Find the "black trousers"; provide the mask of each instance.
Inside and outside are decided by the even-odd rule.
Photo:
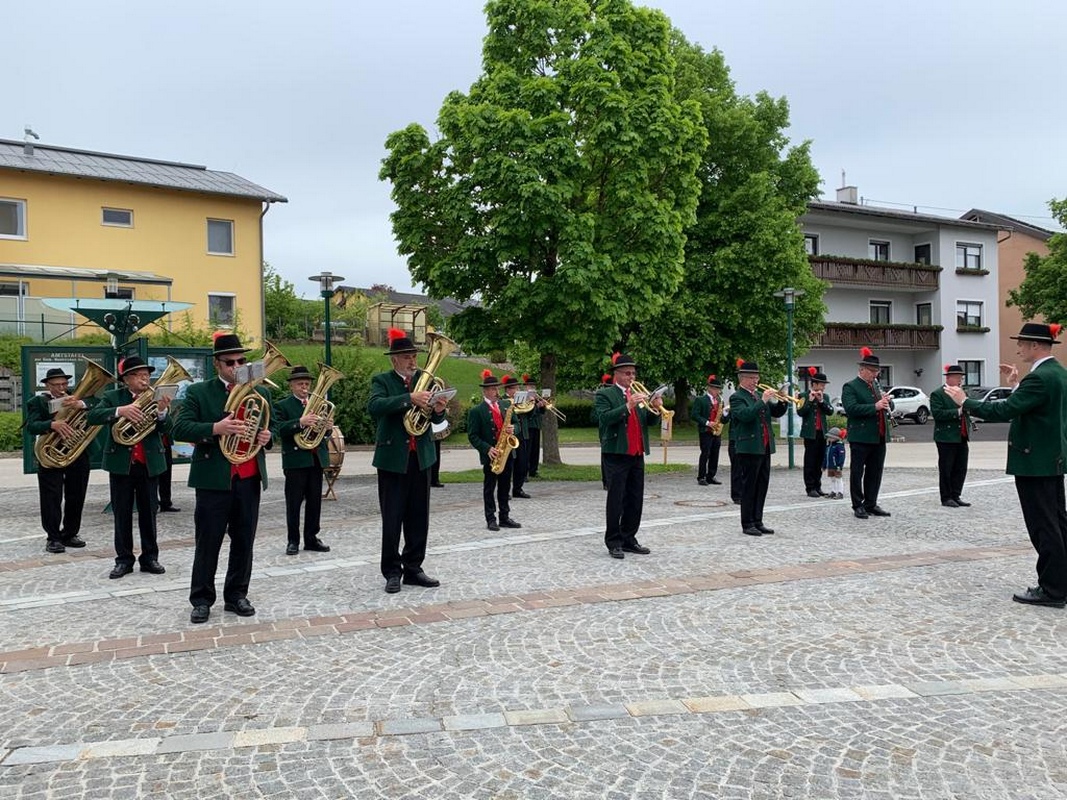
[[[803,477],[806,491],[822,491],[821,482],[823,465],[825,457],[826,445],[825,433],[817,432],[815,439],[804,438]]]
[[[283,470],[285,478],[284,489],[286,507],[287,543],[299,545],[301,539],[300,528],[300,518],[301,506],[304,505],[304,528],[303,539],[305,544],[310,543],[319,535],[322,499],[323,471],[318,465],[287,469]]]
[[[514,457],[508,457],[504,470],[498,475],[493,473],[488,464],[483,465],[483,500],[486,522],[496,521],[497,507],[499,503],[500,519],[510,518],[510,490],[512,479],[512,472],[516,466]]]
[[[721,436],[714,435],[705,429],[699,431],[699,439],[700,453],[698,463],[698,480],[715,478],[717,473],[721,446]]]
[[[141,564],[157,561],[159,553],[157,540],[156,515],[157,478],[149,477],[147,467],[143,464],[132,462],[129,475],[109,474],[110,498],[114,519],[114,545],[117,565],[133,565],[135,560],[134,553],[132,522],[134,506],[137,510],[141,553],[140,558]]]
[[[540,459],[541,435],[541,430],[537,428],[531,428],[529,432],[529,444],[528,475],[531,477],[537,477]]]
[[[430,493],[430,480],[429,469],[420,470],[417,453],[410,450],[405,474],[378,469],[377,474],[379,506],[382,519],[382,537],[380,567],[382,575],[386,578],[418,573],[421,569],[425,556],[428,537]],[[404,540],[403,551],[399,550],[401,535]]]
[[[868,510],[877,505],[886,454],[886,443],[873,444],[850,442],[851,469],[850,474],[850,500],[853,508],[863,507]]]
[[[162,508],[168,508],[173,505],[172,498],[172,488],[171,484],[173,463],[172,445],[166,443],[165,448],[165,457],[166,469],[157,478],[159,505]]]
[[[529,440],[519,437],[519,447],[514,450],[515,455],[512,461],[512,486],[515,493],[521,491],[526,481],[529,465]]]
[[[232,603],[247,596],[252,569],[254,539],[258,523],[261,489],[260,476],[248,478],[232,478],[230,490],[195,489],[196,502],[194,520],[196,533],[191,582],[190,601],[191,605],[213,605],[216,599],[215,576],[223,540],[228,533],[230,540],[228,564],[223,593],[224,601]]]
[[[90,471],[88,453],[84,453],[69,466],[62,469],[51,469],[38,466],[37,475],[39,490],[41,521],[48,540],[61,542],[71,539],[79,533]]]
[[[937,442],[940,499],[943,502],[960,498],[967,473],[969,454],[969,445],[966,440],[959,443],[945,442]]]
[[[732,500],[739,503],[742,498],[742,491],[744,476],[743,463],[738,459],[738,455],[736,449],[736,444],[734,440],[728,440],[728,456],[731,467],[730,491]]]
[[[1038,555],[1037,564],[1038,583],[1051,597],[1062,598],[1067,596],[1067,511],[1065,507],[1064,476],[1015,476],[1016,488],[1030,540]]]
[[[743,529],[756,525],[762,525],[764,507],[769,485],[771,458],[770,454],[749,454],[737,453],[736,458],[741,467],[742,477],[741,504],[741,524]]]
[[[430,469],[430,480],[431,484],[436,484],[440,483],[441,449],[441,440],[437,438],[434,442],[436,455],[436,459]]]
[[[605,545],[609,549],[635,544],[642,517],[645,473],[643,455],[625,455],[605,453],[601,457],[607,488]]]

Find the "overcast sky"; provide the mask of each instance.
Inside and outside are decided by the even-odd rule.
[[[402,291],[415,288],[391,237],[389,186],[377,180],[387,134],[416,121],[434,133],[434,120],[448,91],[466,91],[480,72],[485,20],[480,0],[213,0],[85,2],[81,0],[38,0],[5,4],[4,62],[9,71],[0,111],[0,138],[21,139],[24,125],[30,124],[46,144],[194,163],[239,174],[290,199],[272,207],[265,220],[265,257],[304,297],[318,296],[308,277],[325,269],[344,276],[346,285],[389,284]],[[1067,106],[1059,95],[1067,72],[1067,3],[1062,0],[895,0],[886,4],[867,0],[648,0],[641,4],[661,8],[690,41],[723,51],[739,93],[763,91],[790,101],[793,142],[809,139],[826,198],[841,184],[841,172],[874,205],[903,204],[952,217],[975,206],[1052,227],[1046,201],[1067,196]]]

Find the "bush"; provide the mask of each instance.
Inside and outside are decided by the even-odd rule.
[[[20,451],[22,447],[22,426],[23,418],[21,412],[0,412],[0,451],[6,452],[13,451]]]
[[[33,340],[28,337],[24,337],[8,334],[0,335],[0,367],[5,367],[11,370],[13,374],[21,374],[21,349],[23,345],[32,344]]]
[[[358,348],[338,348],[331,360],[332,366],[344,372],[344,378],[333,385],[330,393],[331,399],[336,404],[335,421],[345,437],[346,444],[374,444],[376,426],[368,411],[371,374],[371,369],[360,359]]]

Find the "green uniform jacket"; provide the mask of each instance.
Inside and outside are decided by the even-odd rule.
[[[223,382],[216,377],[190,385],[172,424],[171,435],[175,440],[188,442],[194,445],[188,483],[190,488],[228,491],[232,486],[231,471],[232,465],[223,455],[219,445],[220,438],[212,433],[214,423],[226,417],[225,405],[228,396]],[[256,456],[262,488],[266,488],[268,483],[266,465],[265,450],[273,445],[273,438],[266,447],[260,449]],[[262,386],[257,386],[255,391],[270,405],[269,392]]]
[[[763,428],[765,423],[770,432],[769,452],[773,454],[776,450],[774,429],[771,424],[771,417],[783,417],[787,410],[786,404],[782,402],[767,405],[761,398],[744,389],[738,389],[730,398],[731,418],[731,433],[734,439],[736,452],[740,454],[762,455],[766,453],[763,443]]]
[[[969,432],[971,425],[970,416],[968,412],[957,405],[946,393],[943,386],[930,393],[931,414],[934,420],[934,434],[933,438],[935,442],[956,443],[961,443],[963,439],[961,433],[961,414]]]
[[[879,435],[878,420],[879,413],[885,416],[884,426],[886,442],[889,438],[891,425],[888,413],[875,408],[876,399],[871,387],[858,376],[843,386],[842,395],[842,404],[848,419],[848,441],[864,444],[877,444],[882,441]]]
[[[489,450],[497,444],[497,435],[494,431],[492,412],[488,403],[483,400],[472,407],[468,413],[467,430],[469,443],[479,452],[481,465],[486,466],[490,464]],[[511,403],[507,398],[500,398],[498,402],[502,417],[506,415],[507,410]],[[511,422],[517,432],[516,415],[512,414]]]
[[[531,411],[521,414],[516,411],[512,416],[512,423],[514,427],[514,433],[520,440],[529,441],[530,418],[533,413],[533,409]]]
[[[602,454],[610,454],[627,455],[629,450],[627,431],[627,422],[629,414],[623,389],[613,384],[597,389],[592,418],[598,425]],[[638,406],[636,410],[641,428],[644,454],[648,455],[650,451],[648,427],[660,425],[660,416],[653,413],[646,407]]]
[[[804,392],[799,396],[806,401],[797,411],[802,420],[800,435],[802,439],[816,439],[816,417],[821,417],[822,433],[825,435],[829,428],[828,419],[833,412],[833,405],[824,397],[823,402],[815,403],[810,400],[810,390]]]
[[[711,398],[706,392],[695,398],[690,408],[690,414],[697,428],[699,433],[711,433],[706,426],[712,414],[711,407]],[[725,403],[725,399],[721,393],[717,401],[721,404]],[[725,408],[719,421],[724,423],[726,419]]]
[[[542,427],[542,419],[546,412],[544,408],[535,405],[534,410],[527,415],[528,419],[528,428],[531,430],[540,430]]]
[[[981,402],[971,399],[964,400],[964,408],[984,420],[994,422],[1011,420],[1008,440],[1007,473],[1020,476],[1052,476],[1064,474],[1067,455],[1067,371],[1055,360],[1049,359],[1028,373],[1020,382],[1010,397],[1001,401]]]
[[[99,403],[86,414],[87,421],[93,425],[105,425],[108,430],[100,435],[103,439],[103,449],[102,468],[111,473],[125,475],[130,474],[132,447],[117,443],[111,433],[111,427],[122,418],[115,416],[115,408],[133,403],[133,396],[129,389],[124,386],[104,393]],[[168,412],[164,419],[157,422],[155,428],[142,439],[146,464],[149,476],[157,476],[166,470],[165,449],[161,434],[169,432],[172,425],[172,414]]]
[[[323,468],[329,465],[328,431],[317,448],[313,450],[302,449],[296,444],[295,437],[301,430],[299,419],[304,413],[304,405],[293,395],[289,395],[274,405],[273,416],[273,427],[281,442],[283,470],[316,466]]]
[[[374,375],[372,379],[368,410],[376,422],[375,450],[372,465],[377,469],[402,474],[407,472],[410,436],[404,427],[404,416],[407,411],[415,407],[411,401],[410,391],[399,374],[392,370]],[[436,462],[436,454],[430,426],[426,426],[428,430],[416,438],[416,452],[420,470],[426,470]],[[431,422],[439,422],[445,419],[446,414],[431,414]],[[417,382],[421,371],[417,369],[410,382],[414,386]]]
[[[51,429],[51,423],[56,416],[49,411],[49,404],[51,397],[50,393],[46,392],[41,394],[37,394],[27,402],[24,412],[24,426],[30,434],[36,436],[48,433]],[[94,458],[92,454],[99,446],[100,436],[98,435],[94,443],[88,446],[82,453],[90,453],[90,458]],[[100,400],[94,396],[83,398],[87,409],[92,409]]]

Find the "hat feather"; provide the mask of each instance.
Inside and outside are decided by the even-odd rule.
[[[811,376],[815,376],[817,373],[817,368],[813,366],[809,366],[808,369],[808,374]]]
[[[1058,336],[1062,328],[1062,325],[1058,323],[1049,324],[1049,328],[1051,336],[1054,340]]]
[[[481,376],[482,382],[492,377],[492,372],[489,368],[482,371]]]
[[[865,346],[861,349],[860,354],[862,358],[866,359],[873,355],[873,351],[868,347]]]
[[[387,332],[388,341],[391,343],[398,339],[407,337],[407,335],[405,331],[395,328],[390,328]]]

